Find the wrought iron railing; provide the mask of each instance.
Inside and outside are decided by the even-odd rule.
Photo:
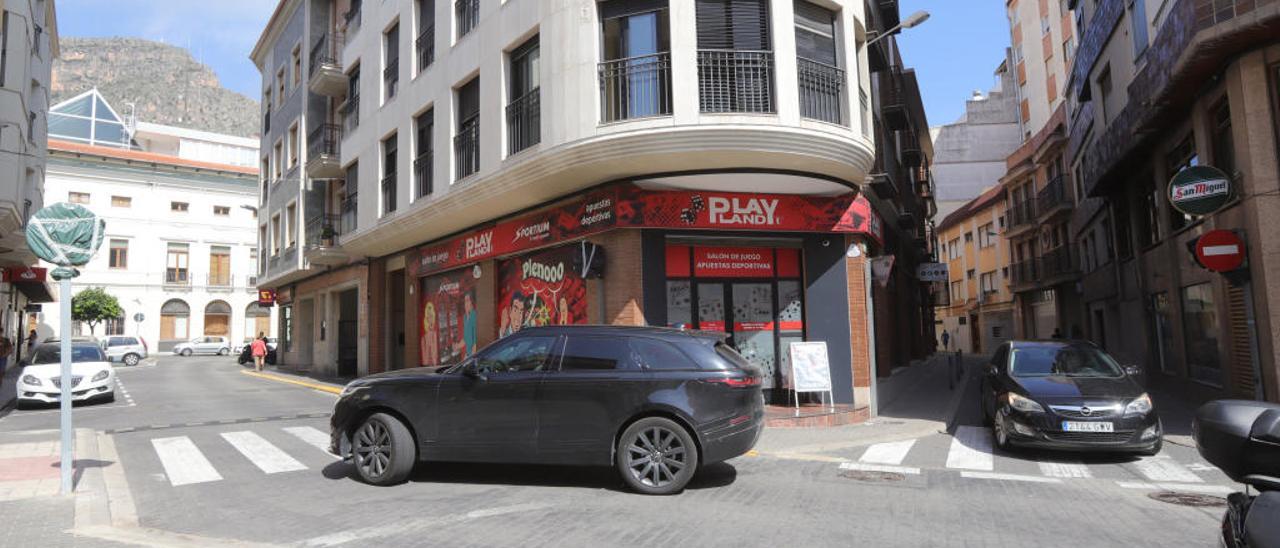
[[[507,107],[507,113],[509,154],[514,154],[540,142],[540,88],[535,88],[510,103]]]
[[[308,137],[308,159],[314,159],[324,156],[338,157],[340,153],[340,144],[342,137],[342,129],[340,125],[329,123],[320,125],[311,131]]]
[[[478,24],[479,14],[479,0],[458,0],[455,4],[456,23],[459,38],[466,35]]]
[[[419,198],[429,195],[432,191],[433,187],[433,151],[427,151],[417,157],[414,161],[414,172],[416,192],[416,197]]]
[[[308,249],[337,246],[338,237],[345,233],[342,214],[321,214],[312,216],[307,222],[305,227],[306,235],[306,245]]]
[[[732,50],[698,50],[698,63],[700,107],[702,112],[715,113],[775,113],[773,51]]]
[[[340,70],[338,51],[342,48],[342,33],[326,34],[320,36],[312,46],[309,56],[309,75],[313,77],[318,70],[325,66],[335,69]]]
[[[353,94],[345,101],[340,108],[340,113],[343,117],[343,123],[344,131],[349,134],[355,131],[360,122],[359,118],[360,94]]]
[[[801,113],[802,117],[839,124],[843,124],[843,94],[845,82],[845,71],[841,68],[803,58],[798,58],[798,79]]]
[[[1066,191],[1067,190],[1064,175],[1058,175],[1049,181],[1047,185],[1037,193],[1037,208],[1041,215],[1047,213],[1055,208],[1063,206],[1069,206],[1071,201]]]
[[[456,171],[455,179],[462,179],[478,171],[479,167],[479,149],[480,145],[479,134],[479,117],[475,116],[461,124],[457,134],[454,138],[455,165]]]
[[[1039,280],[1043,281],[1060,276],[1070,276],[1076,274],[1079,269],[1079,262],[1075,247],[1070,245],[1061,245],[1039,256]]]
[[[1012,286],[1025,286],[1034,284],[1037,280],[1037,270],[1036,259],[1028,259],[1012,264],[1010,268]]]
[[[612,122],[620,120],[656,116],[670,115],[672,110],[671,66],[670,52],[606,61],[598,64],[601,95],[601,122]]]
[[[382,210],[384,214],[390,213],[395,211],[397,206],[397,178],[395,172],[389,172],[382,178],[381,183]]]
[[[357,227],[358,195],[357,191],[346,194],[340,206],[341,226],[345,228],[344,233],[354,231]],[[348,181],[348,184],[353,184],[355,181]]]
[[[434,26],[429,26],[422,30],[417,38],[415,43],[418,60],[418,71],[422,72],[434,62],[435,49],[434,40]]]
[[[1035,222],[1034,200],[1030,199],[1025,200],[1012,204],[1008,212],[1009,224],[1010,228],[1026,225],[1033,225]]]
[[[386,60],[386,66],[383,71],[384,89],[388,99],[395,97],[398,90],[399,72],[399,58],[395,57]]]
[[[187,269],[183,269],[167,268],[165,275],[165,283],[171,285],[190,285],[190,271]]]

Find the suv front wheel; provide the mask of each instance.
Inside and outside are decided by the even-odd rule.
[[[139,363],[140,359],[139,355],[132,353],[130,353],[125,355],[122,359],[123,363],[127,366],[135,366]]]
[[[416,448],[411,434],[406,426],[393,416],[383,413],[375,413],[369,417],[355,429],[351,436],[351,450],[357,473],[363,481],[372,485],[385,486],[402,483],[408,478],[416,461]]]
[[[615,452],[615,464],[624,481],[634,490],[642,494],[657,495],[673,494],[682,490],[692,478],[698,463],[698,450],[691,435],[678,423],[663,417],[646,417],[630,425],[619,438]]]

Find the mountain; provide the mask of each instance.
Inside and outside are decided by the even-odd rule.
[[[131,102],[137,119],[141,121],[246,137],[259,134],[258,104],[255,100],[222,87],[211,68],[196,61],[187,50],[167,44],[135,38],[62,38],[60,42],[61,56],[53,65],[52,101],[54,105],[96,86],[121,116],[129,116]]]

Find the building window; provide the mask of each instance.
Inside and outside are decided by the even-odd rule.
[[[415,43],[418,60],[417,66],[419,74],[434,62],[435,0],[417,0],[418,20],[418,34]]]
[[[399,27],[398,22],[390,27],[384,35],[384,61],[383,80],[386,100],[390,100],[395,97],[398,89],[399,63]]]
[[[122,239],[111,239],[109,249],[109,268],[114,269],[128,269],[128,240]]]
[[[970,269],[966,271],[966,279],[970,280],[974,279],[975,275],[975,270],[971,269]]]
[[[9,11],[3,10],[2,18],[0,16],[0,87],[3,87],[6,81],[8,44],[8,38],[10,34],[9,29]]]
[[[963,290],[963,281],[955,281],[951,283],[951,303],[959,303],[964,301]]]
[[[185,284],[189,283],[189,244],[183,243],[169,243],[167,247],[166,276],[166,283],[175,284]]]
[[[985,248],[995,246],[995,239],[997,236],[992,223],[988,223],[978,227],[978,239],[980,248]]]
[[[68,192],[68,202],[78,204],[83,204],[87,205],[90,201],[90,194],[81,192]]]
[[[478,76],[457,90],[457,118],[458,124],[457,133],[454,139],[456,179],[460,180],[478,171],[479,167],[480,138],[479,131],[479,78]]]
[[[509,154],[514,154],[540,142],[540,83],[539,70],[540,66],[539,37],[535,36],[510,53],[510,102],[507,107],[507,114]]]
[[[279,181],[282,176],[282,167],[284,163],[283,152],[283,146],[281,141],[277,140],[273,147],[272,156],[273,171],[274,175],[274,180]]]
[[[1139,217],[1139,222],[1144,224],[1139,229],[1138,237],[1142,239],[1138,242],[1141,247],[1146,247],[1163,240],[1163,233],[1159,217],[1159,208],[1163,192],[1151,174],[1147,173],[1138,177],[1143,186],[1139,205],[1142,209],[1142,213]]]
[[[1224,96],[1211,110],[1213,128],[1212,150],[1214,166],[1227,174],[1230,178],[1234,179],[1236,175],[1236,169],[1232,128],[1231,115],[1228,98]]]
[[[1065,40],[1062,45],[1064,54],[1064,59],[1067,66],[1069,67],[1074,59],[1076,43],[1074,34]]]
[[[287,145],[284,153],[287,158],[287,163],[290,169],[296,167],[299,161],[299,132],[298,125],[296,122],[288,129],[287,141]]]
[[[479,0],[456,0],[455,5],[455,9],[457,33],[457,38],[459,39],[471,32],[478,23],[479,15]]]
[[[699,87],[700,107],[702,112],[719,113],[744,112],[775,113],[773,71],[768,2],[764,0],[696,0]]]
[[[603,60],[598,67],[601,92],[601,121],[606,122],[671,114],[671,72],[668,11],[666,2],[629,2],[625,0],[610,0],[599,3],[602,36]]]
[[[397,171],[398,139],[397,135],[393,134],[382,142],[383,164],[382,162],[383,175],[381,183],[382,212],[384,215],[396,211],[397,205]]]
[[[279,256],[282,247],[280,243],[282,234],[281,229],[280,214],[276,214],[272,216],[271,227],[271,232],[270,236],[271,240],[271,252],[272,256]]]
[[[955,260],[960,256],[960,252],[959,247],[960,243],[959,238],[954,238],[956,239],[952,239],[948,245],[949,260]]]
[[[980,284],[981,290],[984,295],[997,292],[996,279],[996,272],[994,271],[982,273],[980,277]]]
[[[301,69],[302,65],[301,58],[301,44],[297,44],[293,49],[291,55],[292,77],[292,83],[294,87],[300,85],[302,78],[302,73]]]
[[[347,100],[339,107],[339,111],[343,118],[344,130],[347,134],[351,134],[359,125],[360,85],[360,80],[361,74],[360,67],[358,64],[348,72],[348,83]]]
[[[1115,109],[1108,108],[1112,91],[1112,82],[1110,65],[1106,64],[1097,78],[1096,81],[1099,91],[1099,105],[1103,119],[1109,121],[1117,112],[1108,112]]]
[[[972,243],[973,241],[973,234],[970,232],[966,232],[964,235],[964,242],[967,243]]]
[[[1147,18],[1145,12],[1145,1],[1129,1],[1131,11],[1130,16],[1132,31],[1134,50],[1134,58],[1136,59],[1144,53],[1148,45],[1148,35]]]
[[[295,202],[289,204],[286,209],[286,215],[284,222],[286,228],[287,248],[292,248],[296,246],[297,238],[297,204]]]
[[[230,247],[226,246],[212,246],[210,251],[209,274],[208,286],[231,286],[231,256]]]
[[[1221,334],[1213,289],[1209,282],[1183,287],[1182,294],[1183,336],[1185,343],[1185,353],[1190,376],[1194,379],[1218,386],[1222,383],[1219,342]]]
[[[276,77],[277,87],[276,96],[277,94],[277,106],[283,106],[285,95],[285,71],[283,67],[278,70]]]
[[[219,206],[215,205],[213,208],[213,214],[216,216],[230,216],[230,206]]]
[[[835,31],[835,12],[803,0],[796,0],[794,4],[796,41],[801,113],[803,117],[839,124],[843,123],[845,73],[840,67]]]
[[[1167,178],[1171,178],[1184,169],[1199,165],[1199,161],[1193,132],[1189,132],[1187,136],[1167,154]],[[1170,233],[1174,232],[1198,220],[1200,216],[1187,215],[1177,210],[1169,204]],[[1165,196],[1164,192],[1157,191],[1161,196]]]
[[[343,232],[350,232],[357,229],[357,223],[358,195],[357,190],[359,187],[359,166],[358,162],[354,162],[346,168],[346,173],[344,189],[341,198],[341,224]]]
[[[131,197],[121,196],[112,196],[111,201],[112,207],[127,208],[131,208]]]
[[[432,192],[433,160],[434,109],[419,114],[415,119],[415,149],[414,170],[416,197],[420,198],[428,195]]]
[[[188,212],[189,208],[189,202],[184,202],[172,201],[171,204],[171,212],[180,213],[184,213]]]

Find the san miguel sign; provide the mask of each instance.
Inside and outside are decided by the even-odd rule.
[[[1191,215],[1206,215],[1216,212],[1233,198],[1232,182],[1229,176],[1216,168],[1205,166],[1192,166],[1177,173],[1169,182],[1169,198],[1171,205],[1179,211]]]
[[[828,197],[692,191],[649,191],[628,184],[595,191],[552,208],[478,229],[446,241],[421,247],[410,269],[420,276],[491,258],[508,255],[618,228],[676,228],[722,230],[761,230],[791,232],[865,233],[879,242],[883,241],[882,221],[864,197]]]

